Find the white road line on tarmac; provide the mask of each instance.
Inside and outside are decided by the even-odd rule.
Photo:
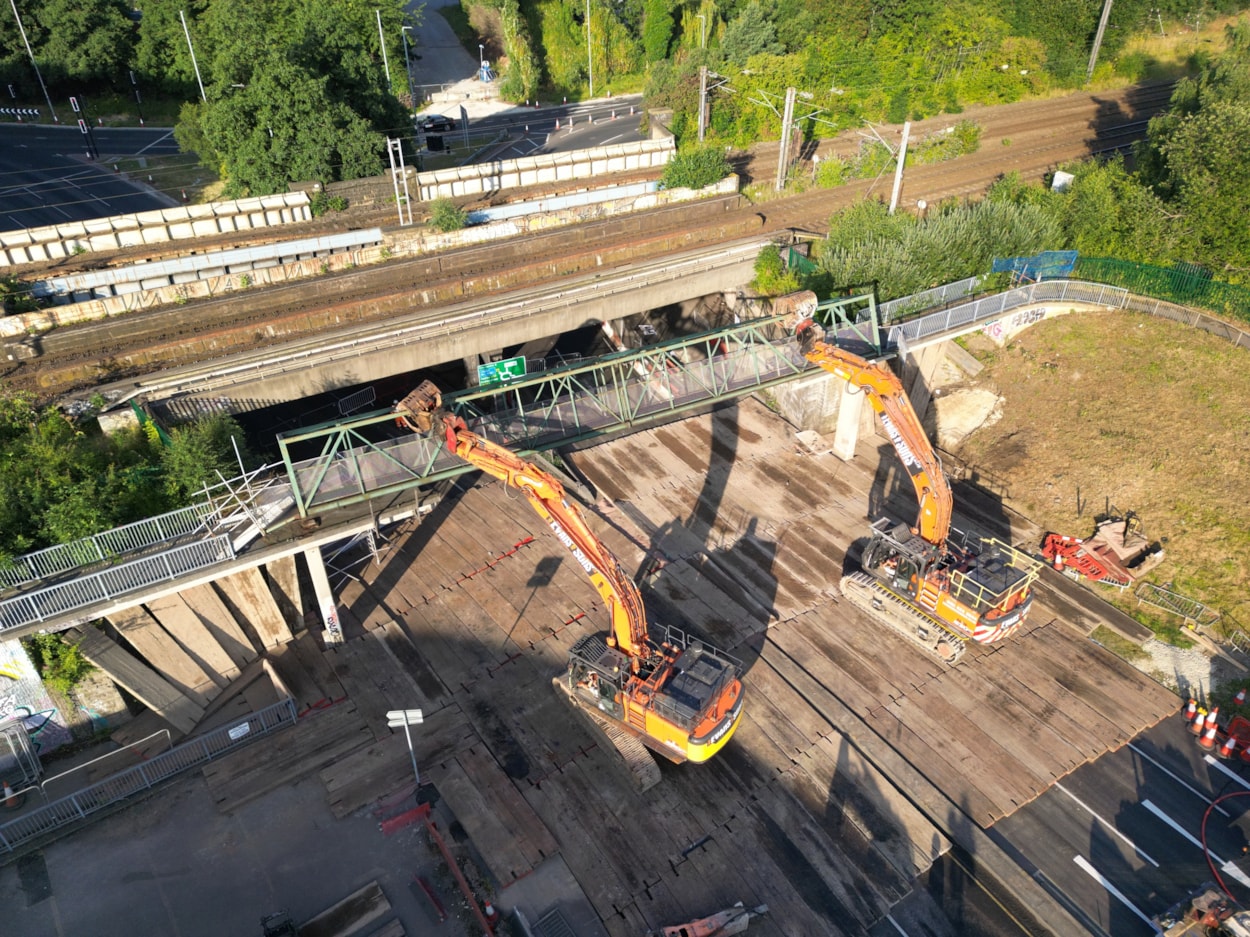
[[[1144,752],[1133,744],[1129,743],[1128,747],[1142,758],[1148,761],[1175,781],[1208,804],[1212,803],[1213,799],[1197,789],[1152,757]],[[1227,817],[1231,816],[1227,811],[1216,805],[1215,810]]]
[[[1141,857],[1155,867],[1159,868],[1159,863],[1141,849],[1111,823],[1099,815],[1090,807],[1064,787],[1061,782],[1054,785],[1098,821],[1112,833],[1130,847]]]
[[[1203,846],[1202,842],[1187,832],[1175,821],[1149,800],[1144,800],[1141,805],[1151,812],[1202,851],[1214,863],[1220,866],[1222,870],[1245,886],[1250,887],[1250,877],[1232,862],[1223,860],[1213,852]]]
[[[910,937],[907,933],[890,914],[886,919],[902,937]]]
[[[1155,924],[1120,891],[1107,879],[1100,873],[1082,856],[1076,855],[1073,860],[1079,867],[1098,882],[1111,895],[1117,899],[1142,920],[1158,933],[1158,929]]]
[[[1208,764],[1216,768],[1232,779],[1236,781],[1245,788],[1250,789],[1250,782],[1231,770],[1215,758],[1209,754],[1204,757],[1204,761]]]
[[[137,151],[135,155],[139,155],[143,153],[172,136],[172,131],[169,131],[146,146]]]

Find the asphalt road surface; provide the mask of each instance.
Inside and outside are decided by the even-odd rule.
[[[1199,747],[1179,715],[1140,735],[1118,751],[1111,753],[1061,779],[1040,798],[994,826],[993,831],[1045,885],[1078,912],[1093,933],[1124,937],[1144,937],[1157,932],[1148,920],[1187,896],[1195,888],[1219,874],[1241,902],[1250,898],[1250,863],[1245,855],[1250,829],[1250,766],[1236,758],[1221,762]],[[1245,793],[1210,807],[1212,800],[1234,792]],[[1202,846],[1204,813],[1206,845],[1214,871]]]
[[[4,124],[0,126],[0,231],[40,226],[157,209],[174,203],[154,190],[120,178],[111,171],[108,158],[171,154],[179,151],[169,128],[93,128],[94,139],[101,158],[97,161],[89,160],[84,136],[76,124],[61,127],[27,124]]]

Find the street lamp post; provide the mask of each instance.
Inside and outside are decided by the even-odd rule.
[[[388,727],[395,728],[400,726],[404,727],[413,767],[415,783],[419,791],[420,781],[409,729],[409,725],[418,725],[423,723],[423,712],[420,708],[412,710],[396,710],[387,712]]]
[[[401,27],[401,35],[403,39],[403,43],[405,60],[405,73],[413,109],[414,118],[415,117],[416,107],[415,92],[412,86],[412,76],[409,52],[409,44],[407,36],[407,31],[412,27],[405,25]]]
[[[11,0],[11,4],[15,18],[33,68],[44,94],[50,112],[54,122],[59,123],[59,119],[56,114],[48,91],[38,67],[18,12],[15,0]]]
[[[701,41],[700,48],[706,48],[706,18],[704,14],[697,14],[697,16],[701,22]]]
[[[392,82],[389,70],[389,63],[385,45],[382,23],[380,15],[380,9],[375,9],[378,26],[380,43],[386,76],[388,92],[392,90]]]
[[[484,70],[485,66],[484,57],[484,44],[479,43],[479,66],[480,70]]]

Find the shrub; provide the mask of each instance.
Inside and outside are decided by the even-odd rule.
[[[331,211],[338,212],[346,210],[347,206],[347,200],[340,196],[330,196],[323,191],[318,191],[310,201],[310,210],[313,216],[317,217]]]
[[[707,145],[679,150],[666,166],[660,184],[665,188],[681,188],[700,189],[719,182],[731,173],[731,168],[722,149],[716,146]]]
[[[85,676],[95,668],[83,657],[77,646],[63,643],[57,634],[36,634],[23,642],[46,686],[66,695]]]
[[[459,230],[465,227],[467,223],[467,215],[462,209],[454,204],[450,199],[442,198],[432,202],[429,224],[440,232],[449,232]]]
[[[758,294],[768,296],[780,296],[799,290],[799,281],[793,272],[786,267],[779,248],[772,244],[763,248],[755,261],[752,287]]]

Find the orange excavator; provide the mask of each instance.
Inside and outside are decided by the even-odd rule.
[[[963,653],[967,639],[986,644],[1009,637],[1022,623],[1032,602],[1032,587],[1041,565],[1037,560],[995,539],[952,534],[953,496],[940,462],[896,374],[883,362],[870,361],[821,339],[813,319],[799,311],[790,323],[804,357],[867,392],[868,398],[911,481],[919,501],[919,513],[914,526],[882,517],[871,524],[871,537],[861,556],[861,571],[845,575],[840,584],[844,596],[941,661],[954,664]]]
[[[442,409],[441,393],[427,380],[395,406],[396,416],[415,432],[443,431],[449,451],[522,493],[586,573],[609,609],[610,632],[585,636],[571,647],[568,669],[553,682],[606,733],[642,791],[661,779],[647,748],[676,763],[706,761],[727,744],[741,720],[743,705],[742,665],[737,660],[676,629],[648,625],[640,591],[588,525],[578,506],[567,499],[562,484],[550,473],[469,430],[462,419]]]

